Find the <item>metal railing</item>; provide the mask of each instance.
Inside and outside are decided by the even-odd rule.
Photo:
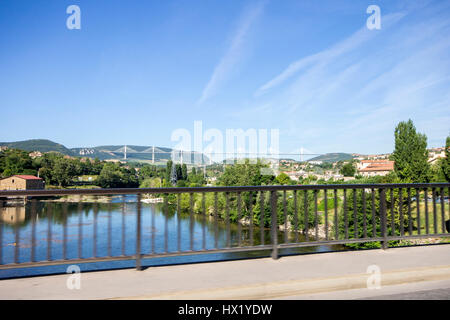
[[[65,190],[34,190],[0,191],[0,269],[36,266],[124,260],[135,260],[137,270],[142,268],[142,259],[200,254],[271,250],[273,259],[279,258],[279,249],[341,244],[348,245],[378,243],[385,250],[392,241],[413,239],[450,237],[449,183],[428,184],[353,184],[331,185],[255,186],[229,187],[165,188]],[[59,211],[55,211],[55,197],[74,196],[123,196],[120,203],[106,203],[105,216],[98,216],[100,204],[77,201],[75,209],[73,202],[57,202]],[[160,226],[155,226],[155,210],[147,213],[143,208],[142,201],[144,194],[160,198],[161,220]],[[21,197],[27,199],[28,213],[19,213],[20,205],[11,205],[10,200]],[[127,212],[125,195],[136,195],[131,212]],[[92,221],[86,222],[86,215],[83,210],[88,206],[92,213]],[[103,237],[102,257],[98,254],[98,236]],[[120,209],[114,219],[116,227],[113,231],[112,206]],[[144,220],[151,222],[150,231],[143,232]],[[22,231],[20,214],[29,223]],[[59,235],[62,239],[55,239],[54,227],[60,228]],[[25,231],[28,242],[24,249],[22,236]],[[99,217],[107,220],[99,230]],[[188,230],[181,230],[183,225],[181,219],[185,219]],[[3,215],[7,207],[16,213]],[[60,255],[59,259],[53,256],[56,246]],[[70,216],[69,207],[78,214]],[[129,220],[130,213],[133,217],[131,229]],[[87,240],[92,248],[86,248]],[[60,224],[53,225],[55,218]],[[70,219],[74,225],[67,226]],[[74,234],[68,234],[69,227]],[[142,239],[145,233],[148,240]]]

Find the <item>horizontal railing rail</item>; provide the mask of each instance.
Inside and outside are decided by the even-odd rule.
[[[174,188],[81,189],[0,191],[0,269],[36,266],[125,260],[135,260],[137,270],[142,268],[142,259],[161,257],[176,257],[212,253],[226,253],[241,254],[251,251],[271,250],[271,256],[276,259],[281,249],[342,245],[355,248],[380,247],[385,249],[399,241],[418,241],[424,238],[437,239],[450,238],[450,183],[406,184],[348,184]],[[24,198],[24,203],[13,202],[15,198]],[[101,201],[89,197],[110,197]]]
[[[449,187],[450,183],[402,183],[398,184],[336,184],[314,185],[278,185],[256,186],[229,186],[207,187],[176,187],[154,188],[130,188],[78,189],[53,189],[31,190],[8,190],[4,191],[0,190],[0,197],[25,196],[52,196],[75,195],[111,195],[134,194],[188,193],[217,192],[273,191],[293,190],[338,189],[363,189],[376,187],[377,189],[386,188],[445,188]]]

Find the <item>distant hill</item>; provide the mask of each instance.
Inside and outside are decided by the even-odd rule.
[[[62,145],[49,140],[41,139],[34,139],[25,141],[11,142],[0,142],[0,146],[6,146],[27,151],[54,152],[59,152],[65,155],[81,157],[98,158],[101,160],[124,160],[125,156],[125,146],[121,145],[110,145],[94,147],[76,148],[69,149]],[[126,160],[131,161],[139,161],[148,162],[152,160],[154,153],[154,159],[155,163],[161,162],[165,162],[170,159],[173,151],[174,151],[177,159],[181,158],[180,151],[175,151],[170,148],[160,147],[144,146],[126,145]],[[194,152],[187,152],[183,151],[183,162],[209,163],[209,158],[201,153],[194,156]]]
[[[22,149],[20,150],[31,151],[50,152],[52,151],[61,153],[67,155],[73,155],[71,150],[62,145],[49,140],[43,139],[33,139],[31,140],[20,141],[14,142],[0,142],[0,146],[8,146],[9,148]]]
[[[352,160],[353,158],[352,154],[346,153],[326,153],[328,154],[321,155],[308,160],[309,161],[315,161],[332,162],[343,161]]]

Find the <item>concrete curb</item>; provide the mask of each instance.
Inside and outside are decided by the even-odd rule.
[[[353,274],[353,275],[325,278],[317,278],[309,280],[296,280],[230,287],[210,289],[206,290],[205,289],[189,291],[170,292],[162,294],[146,296],[111,298],[115,300],[190,300],[241,300],[268,299],[286,296],[290,296],[355,289],[367,288],[367,282],[371,274]],[[441,280],[446,280],[450,279],[450,265],[440,266],[405,269],[385,272],[381,272],[381,286],[386,286],[417,282]]]

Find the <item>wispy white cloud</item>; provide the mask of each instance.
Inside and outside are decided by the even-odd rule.
[[[302,145],[320,152],[389,152],[393,144],[393,129],[398,122],[412,118],[420,131],[429,136],[429,145],[435,145],[448,135],[450,128],[448,124],[450,73],[450,40],[447,35],[450,31],[450,21],[439,7],[434,6],[425,10],[415,10],[383,16],[381,31],[372,31],[362,28],[347,38],[327,49],[292,63],[277,76],[267,82],[256,91],[254,105],[238,111],[237,115],[254,113],[260,123],[279,123],[282,128],[281,137],[292,142],[286,148]]]
[[[357,48],[371,39],[379,33],[371,31],[364,26],[349,37],[327,49],[312,55],[302,58],[292,63],[283,71],[280,74],[263,85],[255,92],[255,96],[259,96],[271,89],[279,85],[303,69],[316,64],[325,65],[337,58]],[[383,17],[383,29],[389,28],[390,26],[398,21],[405,16],[405,13],[396,13],[394,14],[390,14]]]
[[[432,40],[423,46],[419,45],[409,57],[400,61],[391,69],[382,73],[377,77],[361,86],[359,92],[342,102],[345,106],[343,114],[348,117],[342,123],[333,127],[333,138],[339,141],[350,141],[355,138],[355,133],[374,144],[381,140],[388,143],[392,146],[393,141],[392,137],[393,129],[398,122],[410,118],[414,120],[419,131],[426,133],[429,137],[429,146],[438,146],[442,144],[450,128],[448,124],[448,114],[450,103],[450,97],[446,90],[450,84],[450,77],[448,73],[450,69],[450,58],[445,54],[450,48],[450,41],[437,42]]]
[[[228,78],[230,74],[242,57],[243,45],[251,27],[262,13],[266,4],[266,1],[261,1],[246,9],[239,22],[238,26],[227,51],[216,66],[210,79],[204,88],[201,96],[197,102],[197,104],[201,104],[211,97],[216,94],[219,88]]]

